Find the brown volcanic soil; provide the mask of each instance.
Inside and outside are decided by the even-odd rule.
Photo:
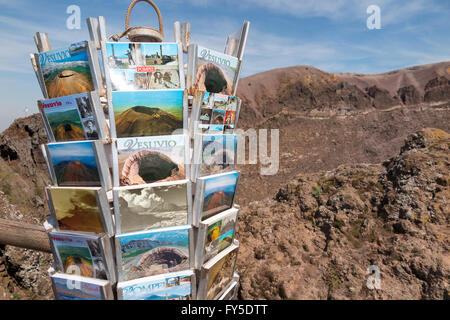
[[[241,211],[239,222],[239,237],[241,244],[237,269],[241,276],[240,298],[247,299],[448,299],[450,272],[450,230],[449,226],[450,210],[450,135],[440,130],[427,129],[409,137],[399,155],[380,165],[343,165],[331,171],[299,175],[278,191],[274,200],[255,201]],[[367,270],[370,265],[376,265],[381,271],[381,289],[369,290],[366,284],[369,277]]]

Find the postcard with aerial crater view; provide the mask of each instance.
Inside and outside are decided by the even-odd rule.
[[[123,186],[142,185],[170,181],[184,180],[188,177],[185,164],[187,163],[188,151],[188,137],[183,135],[172,135],[170,136],[127,138],[117,139],[117,158],[114,170],[118,171],[114,173],[115,179],[115,186]]]
[[[190,183],[187,181],[169,182],[139,186],[123,187],[114,189],[116,224],[116,229],[117,233],[123,233],[167,227],[186,225],[190,223],[190,194]]]
[[[110,82],[112,91],[158,90],[165,89],[177,89],[184,88],[184,75],[180,66],[182,63],[182,55],[179,54],[181,49],[179,45],[175,43],[106,43],[106,49],[108,58],[104,68],[109,71]]]
[[[191,267],[190,252],[191,252],[189,239],[190,239],[191,226],[181,226],[177,227],[117,235],[116,240],[117,263],[119,271],[119,281],[126,281],[161,274],[186,270]]]
[[[178,129],[180,134],[184,127],[184,122],[185,118],[184,111],[184,90],[177,90],[163,91],[160,90],[156,91],[112,92],[113,102],[113,110],[114,118],[110,121],[114,121],[116,134],[117,138],[133,137],[156,136],[171,135]]]
[[[95,90],[88,54],[89,47],[87,41],[83,41],[71,45],[67,48],[53,50],[45,52],[39,54],[39,65],[45,85],[49,99],[77,94],[90,92]]]
[[[46,191],[49,202],[49,207],[57,222],[59,230],[66,231],[71,231],[90,232],[99,234],[104,233],[112,234],[112,226],[111,215],[106,194],[102,188],[95,188],[47,187]]]
[[[158,276],[149,277],[131,281],[121,282],[118,285],[118,294],[119,300],[191,300],[194,295],[195,282],[195,277],[192,270],[188,271],[185,271]]]

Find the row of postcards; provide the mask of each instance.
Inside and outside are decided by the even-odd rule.
[[[39,58],[39,71],[45,83],[47,97],[59,97],[40,101],[39,105],[49,138],[53,142],[42,147],[54,186],[47,188],[48,201],[58,230],[48,233],[59,270],[74,275],[56,273],[51,276],[58,298],[69,298],[75,289],[79,294],[107,298],[112,297],[109,287],[119,281],[117,297],[123,299],[135,299],[165,293],[167,297],[178,290],[189,290],[190,298],[211,299],[234,292],[237,283],[234,268],[239,243],[233,237],[239,209],[233,207],[238,171],[206,177],[201,175],[232,170],[238,137],[231,134],[220,135],[216,133],[232,132],[236,126],[240,105],[239,98],[222,95],[196,92],[189,133],[195,136],[194,155],[208,153],[209,160],[203,159],[190,166],[190,140],[187,135],[167,135],[187,127],[187,92],[175,89],[183,86],[184,75],[179,67],[181,59],[170,47],[179,45],[157,44],[161,53],[151,54],[154,44],[110,44],[108,48],[108,61],[105,65],[109,88],[109,132],[99,98],[95,91],[60,97],[72,85],[86,85],[88,74],[74,57],[86,49],[89,65],[93,57],[85,42],[69,47],[70,59],[63,64],[77,62],[76,71],[59,70],[49,63],[57,55],[56,51]],[[112,196],[114,204],[114,219],[111,215],[107,192],[113,185]],[[191,181],[197,179],[195,200],[191,210]],[[137,64],[154,66],[141,70],[135,68]],[[215,283],[209,278],[210,274],[220,275]],[[116,232],[115,249],[110,238]],[[199,226],[197,237],[191,224]],[[194,256],[194,237],[197,241],[197,252]],[[69,280],[77,280],[71,289]],[[113,136],[111,145],[104,142]],[[198,137],[197,132],[210,133]],[[117,274],[114,262],[115,255],[118,268]],[[129,48],[123,59],[125,45]],[[113,172],[113,179],[110,178],[110,166]],[[193,268],[199,270],[197,278]],[[85,286],[82,291],[77,285]]]

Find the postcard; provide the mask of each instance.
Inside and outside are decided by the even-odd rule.
[[[107,280],[107,271],[106,262],[102,253],[103,249],[100,240],[90,237],[85,237],[82,235],[65,234],[52,232],[49,235],[57,257],[60,263],[61,271],[70,274],[75,273],[80,276],[103,279]]]
[[[162,89],[173,89],[182,88],[182,83],[180,75],[180,67],[179,48],[177,43],[119,43],[106,43],[106,48],[108,59],[107,63],[110,72],[109,74],[113,91],[157,90]]]
[[[226,111],[226,110],[213,109],[213,112],[211,124],[219,125],[223,125],[225,121]]]
[[[206,300],[211,300],[215,298],[219,293],[225,289],[226,285],[232,281],[234,272],[235,264],[237,257],[237,250],[233,250],[221,259],[210,268],[209,273],[207,288],[207,293]]]
[[[240,172],[230,172],[232,173],[208,177],[204,178],[203,204],[202,209],[201,220],[203,221],[216,214],[231,208],[233,205],[239,173]]]
[[[155,91],[113,92],[112,95],[116,134],[118,138],[131,137],[156,136],[171,135],[174,131],[183,129],[183,115],[184,107],[183,103],[184,91],[181,90],[169,91]]]
[[[106,300],[105,291],[108,286],[109,282],[101,280],[96,279],[92,281],[88,278],[84,278],[75,276],[71,276],[63,274],[56,274],[51,276],[52,281],[55,292],[55,297],[59,300]]]
[[[99,128],[94,116],[93,108],[88,94],[84,93],[80,94],[40,101],[39,105],[47,120],[51,130],[51,132],[56,142],[90,140],[95,140],[99,138]]]
[[[184,225],[188,224],[188,189],[188,182],[172,183],[157,184],[135,187],[126,187],[114,189],[114,192],[117,196],[117,202],[116,217],[119,215],[116,219],[116,223],[118,228],[117,233],[125,233],[144,230]]]
[[[216,135],[203,135],[201,167],[200,175],[203,176],[223,172],[234,168],[238,140],[236,135],[227,135],[220,134]]]
[[[224,217],[220,220],[209,226],[207,230],[206,240],[205,247],[204,255],[202,263],[206,262],[231,245],[234,237],[235,228],[237,220],[237,215],[238,211],[236,210],[231,214]]]
[[[120,298],[124,300],[192,300],[192,286],[197,285],[192,282],[193,275],[192,271],[187,271],[185,272],[174,273],[164,276],[155,276],[127,282],[119,283],[118,287]]]
[[[222,53],[199,46],[197,49],[196,75],[194,81],[194,85],[197,90],[202,91],[229,95],[233,94],[238,63],[238,59],[232,56],[229,56]]]
[[[117,235],[116,240],[118,259],[119,277],[120,281],[126,281],[166,273],[180,271],[189,269],[190,265],[190,244],[189,242],[191,226],[184,226],[171,228]]]

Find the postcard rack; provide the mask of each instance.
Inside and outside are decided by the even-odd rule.
[[[228,37],[224,54],[190,43],[190,23],[174,22],[175,42],[127,42],[107,41],[105,18],[87,18],[90,40],[71,44],[66,48],[52,49],[46,33],[36,33],[35,41],[38,53],[29,55],[43,96],[38,105],[49,140],[42,148],[52,183],[45,190],[51,215],[45,224],[54,258],[54,265],[49,271],[56,299],[115,300],[216,299],[236,299],[239,282],[235,267],[239,245],[236,235],[239,206],[234,203],[239,174],[235,167],[238,136],[234,132],[237,126],[241,101],[235,96],[249,27],[249,21],[235,34]],[[226,81],[216,92],[203,91],[211,86],[200,83],[210,76],[198,76],[208,68],[216,68]],[[184,63],[186,53],[189,59]]]

